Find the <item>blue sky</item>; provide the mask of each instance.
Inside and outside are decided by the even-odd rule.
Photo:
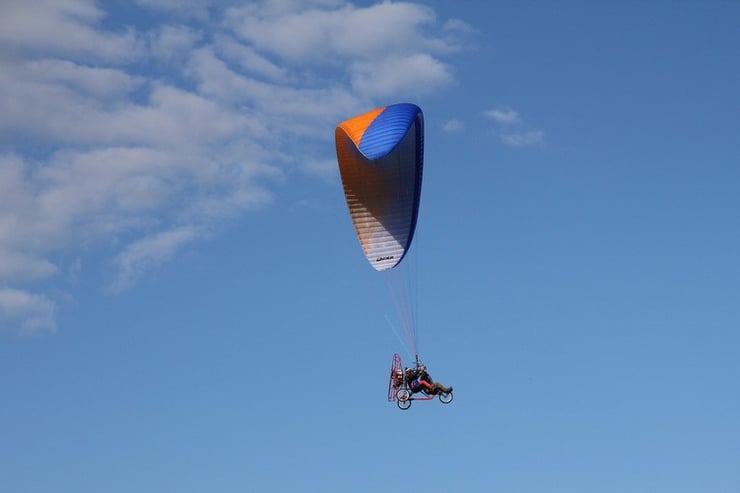
[[[237,2],[146,0],[123,2],[10,0],[0,6],[0,459],[0,490],[16,492],[228,492],[259,491],[364,492],[417,486],[431,492],[735,492],[740,490],[740,362],[740,238],[738,234],[740,133],[740,5],[734,2],[345,2],[341,0]],[[424,188],[412,260],[419,352],[434,377],[456,388],[452,405],[418,402],[404,413],[386,401],[387,371],[394,351],[409,356],[394,331],[399,323],[383,279],[366,262],[351,228],[334,155],[333,131],[338,122],[374,107],[411,100],[424,109],[426,129]]]

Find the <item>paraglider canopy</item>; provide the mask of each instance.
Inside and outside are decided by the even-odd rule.
[[[378,271],[390,269],[398,265],[407,253],[414,235],[419,208],[423,162],[423,114],[419,107],[410,103],[401,103],[382,107],[346,120],[338,125],[335,132],[336,151],[346,199],[350,214],[357,236],[367,260]]]

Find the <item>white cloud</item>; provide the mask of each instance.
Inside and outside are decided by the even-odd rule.
[[[540,131],[527,131],[529,132],[510,134],[503,134],[501,137],[502,142],[513,147],[525,147],[538,145],[544,142],[544,132]]]
[[[58,268],[48,260],[35,254],[29,252],[11,251],[0,251],[0,278],[7,280],[11,280],[30,281],[47,278],[57,273]]]
[[[300,163],[301,169],[306,173],[319,176],[328,181],[337,178],[338,174],[338,168],[335,160],[321,160],[309,158]]]
[[[449,68],[443,63],[428,54],[417,54],[406,57],[399,57],[391,56],[385,59],[371,62],[359,62],[353,65],[352,86],[354,90],[360,93],[381,97],[390,97],[396,94],[415,94],[432,92],[452,82],[453,78]]]
[[[475,33],[477,31],[467,23],[459,19],[450,19],[444,22],[444,29],[450,32],[463,33],[467,35]]]
[[[52,87],[63,87],[87,97],[105,100],[128,93],[137,87],[141,81],[119,69],[95,67],[87,66],[64,60],[47,59],[29,62],[26,67],[28,71],[27,76],[32,80],[42,82]]]
[[[155,266],[173,258],[178,250],[201,235],[194,227],[181,227],[171,230],[159,232],[151,236],[140,239],[128,246],[116,259],[119,269],[118,277],[111,287],[115,291],[120,291],[129,287],[142,273]]]
[[[138,5],[155,10],[163,11],[171,15],[187,18],[192,18],[202,20],[206,20],[210,17],[209,9],[214,0],[135,0]]]
[[[460,132],[464,130],[465,126],[463,122],[457,119],[451,119],[444,124],[442,128],[444,132],[449,133],[456,133]]]
[[[489,110],[483,113],[498,123],[507,125],[512,124],[517,124],[521,123],[519,113],[510,108],[498,108],[496,109]]]
[[[516,110],[508,107],[499,107],[483,112],[484,116],[493,120],[497,125],[499,129],[501,142],[509,146],[519,148],[534,146],[542,144],[545,139],[545,133],[541,130],[527,130],[524,120]],[[511,131],[514,127],[519,131]]]
[[[279,137],[293,134],[318,137],[329,134],[326,129],[331,129],[337,121],[341,121],[340,115],[350,114],[361,106],[362,99],[348,88],[340,86],[333,81],[327,82],[326,86],[305,88],[295,83],[270,83],[248,75],[236,72],[234,68],[228,66],[210,47],[195,52],[190,67],[190,72],[199,85],[200,92],[215,99],[228,102],[233,105],[246,105],[253,108],[261,116],[265,134],[270,133]]]
[[[5,115],[0,121],[0,131],[21,131],[28,137],[40,138],[47,145],[68,141],[83,142],[105,130],[110,112],[118,110],[121,104],[130,104],[124,99],[142,83],[139,79],[117,69],[103,68],[94,68],[56,59],[48,59],[19,61],[0,59],[0,114]]]
[[[454,81],[453,69],[444,58],[459,49],[468,27],[458,21],[439,21],[431,8],[408,2],[384,2],[361,8],[342,0],[265,0],[231,8],[206,0],[141,0],[117,8],[157,10],[142,26],[121,24],[106,12],[106,4],[92,0],[5,0],[0,17],[0,161],[0,318],[27,328],[54,328],[56,305],[48,293],[62,293],[84,274],[84,256],[99,249],[112,253],[117,271],[111,284],[116,292],[130,287],[149,270],[173,258],[178,252],[216,230],[218,223],[275,201],[275,186],[287,178],[293,167],[324,179],[336,174],[329,155],[300,159],[296,151],[314,143],[326,148],[335,124],[348,116],[402,96],[437,90]],[[146,11],[135,11],[127,22],[145,18]]]
[[[10,325],[17,324],[25,331],[34,331],[39,329],[56,330],[55,316],[56,304],[45,296],[32,293],[24,290],[8,288],[0,288],[0,322]]]
[[[283,81],[287,79],[288,72],[285,67],[272,61],[267,57],[251,47],[238,42],[232,38],[225,36],[216,36],[216,50],[223,55],[224,59],[232,62],[246,73],[269,80],[276,81]]]
[[[152,57],[158,59],[171,61],[186,58],[195,45],[201,40],[202,36],[199,32],[188,26],[179,26],[165,25],[158,29],[149,33],[148,38],[149,45]]]
[[[105,12],[97,6],[95,0],[37,0],[33,2],[22,0],[4,0],[0,17],[0,43],[5,46],[39,53],[59,55],[70,57],[82,57],[99,61],[125,61],[141,55],[134,31],[124,28],[112,33],[96,28],[105,17]]]
[[[261,2],[231,9],[228,13],[229,20],[234,25],[239,36],[260,50],[297,63],[309,63],[317,60],[336,59],[369,59],[384,55],[389,52],[405,55],[434,46],[440,39],[425,35],[423,29],[435,22],[434,12],[429,8],[417,4],[385,2],[368,7],[358,8],[350,4],[331,9],[310,7],[310,2],[304,2],[304,10],[269,8],[270,2]]]
[[[428,7],[407,2],[385,2],[366,7],[359,7],[334,1],[318,2],[267,1],[229,9],[227,18],[240,38],[267,55],[300,67],[319,64],[329,67],[343,66],[349,71],[353,92],[370,97],[385,97],[434,91],[450,83],[453,79],[452,68],[439,57],[459,49],[459,39],[467,34],[462,21],[454,21],[438,27],[435,12]],[[436,28],[437,35],[428,34]]]

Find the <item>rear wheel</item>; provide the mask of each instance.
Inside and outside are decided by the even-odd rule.
[[[448,404],[453,400],[453,396],[452,392],[446,393],[441,391],[438,395],[440,401],[444,404]]]
[[[411,395],[410,391],[406,388],[402,388],[397,391],[396,396],[397,405],[400,409],[404,410],[408,409],[411,405]]]

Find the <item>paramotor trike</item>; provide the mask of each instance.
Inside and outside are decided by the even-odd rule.
[[[388,393],[388,401],[391,402],[395,400],[399,409],[406,410],[410,408],[412,401],[417,400],[431,400],[437,397],[444,404],[448,404],[453,400],[453,396],[452,392],[444,392],[440,390],[429,390],[423,387],[415,391],[411,389],[411,384],[406,377],[403,368],[399,354],[394,354],[390,375]]]

